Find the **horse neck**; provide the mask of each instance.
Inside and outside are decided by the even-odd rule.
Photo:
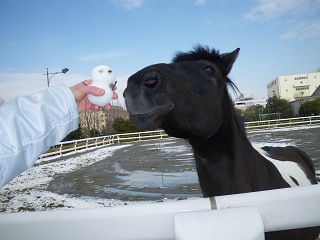
[[[215,134],[208,139],[205,140],[201,139],[188,139],[196,155],[207,160],[211,162],[215,162],[219,163],[219,159],[220,160],[230,159],[230,162],[247,155],[248,152],[255,151],[248,139],[245,132],[241,122],[240,123],[235,114],[236,113],[232,113],[230,118],[222,122],[219,128]]]
[[[251,191],[250,186],[252,181],[250,171],[254,172],[254,161],[256,160],[256,152],[249,141],[246,135],[242,124],[237,117],[234,109],[232,107],[230,111],[225,113],[225,117],[218,130],[212,137],[206,140],[192,139],[188,139],[194,151],[196,165],[200,183],[204,196],[213,196]]]

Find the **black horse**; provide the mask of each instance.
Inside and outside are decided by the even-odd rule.
[[[158,128],[163,128],[169,136],[187,139],[193,148],[196,166],[200,184],[204,197],[250,192],[314,184],[317,184],[313,162],[304,152],[292,146],[284,147],[264,147],[260,149],[255,149],[247,138],[243,123],[236,112],[228,92],[228,85],[235,90],[237,86],[227,77],[239,53],[239,48],[230,53],[222,54],[213,49],[198,45],[191,51],[187,53],[178,52],[170,64],[157,64],[149,66],[139,71],[130,77],[124,95],[127,109],[131,120],[137,127],[147,130],[154,130]],[[302,229],[270,233],[266,233],[266,239],[316,239],[320,230],[315,228]]]

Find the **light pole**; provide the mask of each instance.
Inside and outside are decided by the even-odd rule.
[[[64,74],[70,70],[67,68],[62,69],[61,72],[56,72],[50,73],[49,74],[48,69],[47,67],[47,72],[44,74],[42,74],[47,76],[47,84],[49,88],[50,81],[53,76],[57,74],[62,73]]]

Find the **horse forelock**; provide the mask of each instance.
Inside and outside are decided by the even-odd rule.
[[[216,50],[212,48],[211,49],[207,46],[203,46],[199,44],[194,47],[194,50],[187,52],[177,52],[174,57],[172,61],[173,63],[185,61],[186,61],[207,60],[211,62],[217,63],[221,56],[218,50]]]
[[[213,63],[218,64],[219,59],[226,54],[220,54],[219,51],[213,48],[209,48],[208,46],[203,46],[199,44],[195,46],[194,46],[193,50],[188,52],[176,52],[175,56],[173,58],[172,63],[182,62],[185,61],[189,61],[206,60]],[[241,93],[235,83],[228,77],[226,77],[226,85],[230,87],[235,94],[240,93],[241,95]]]

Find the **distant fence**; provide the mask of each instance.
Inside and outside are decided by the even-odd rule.
[[[157,131],[139,132],[134,133],[116,134],[112,135],[93,138],[89,138],[77,140],[61,142],[54,146],[48,151],[40,156],[40,159],[52,156],[60,156],[67,153],[80,151],[81,150],[87,150],[96,148],[109,145],[116,143],[130,142],[137,141],[154,139],[165,138],[169,136],[162,130],[155,130]]]
[[[273,128],[278,127],[285,127],[303,125],[320,124],[320,115],[316,115],[318,116],[313,116],[294,118],[279,119],[271,120],[258,121],[250,122],[245,122],[245,127],[247,131],[261,129]]]
[[[62,142],[52,147],[49,151],[45,153],[40,156],[41,159],[52,156],[60,156],[67,153],[80,151],[81,150],[87,150],[109,145],[116,143],[120,143],[137,141],[164,138],[169,136],[162,130],[155,130],[157,131],[139,132],[133,133],[117,134],[106,136],[69,141]],[[262,129],[266,129],[278,127],[283,127],[303,125],[320,124],[320,116],[310,116],[308,117],[290,118],[284,119],[270,120],[250,122],[245,122],[245,127],[247,131]]]

